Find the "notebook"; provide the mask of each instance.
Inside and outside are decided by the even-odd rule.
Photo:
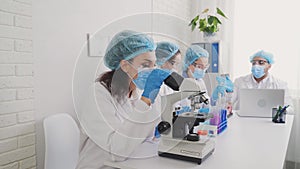
[[[244,117],[264,117],[269,118],[267,117],[272,117],[272,108],[277,107],[280,105],[283,106],[284,104],[284,96],[285,92],[284,89],[240,89],[240,110],[236,111],[238,115]]]

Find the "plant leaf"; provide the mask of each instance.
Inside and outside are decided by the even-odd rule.
[[[217,14],[221,15],[222,16],[227,19],[228,19],[222,11],[221,9],[217,8]]]
[[[211,27],[206,27],[203,32],[212,33],[211,31]]]
[[[203,10],[202,14],[206,13],[210,10],[207,8]]]
[[[208,17],[208,23],[209,25],[213,24],[214,20],[215,17],[210,15]]]
[[[195,22],[199,19],[199,15],[198,15],[193,19]]]
[[[214,21],[220,24],[222,24],[222,23],[216,16]]]
[[[213,25],[209,28],[209,32],[212,33],[216,32],[217,29],[215,25]]]
[[[192,26],[192,30],[193,32],[196,26],[196,23],[193,23]]]
[[[200,29],[203,28],[207,27],[207,22],[205,18],[201,19],[199,21],[199,27]]]
[[[199,25],[199,30],[205,32],[205,29],[208,27],[200,27]]]
[[[194,18],[193,18],[189,24],[189,26],[194,25],[192,24],[196,23],[199,18],[199,15],[198,15]]]

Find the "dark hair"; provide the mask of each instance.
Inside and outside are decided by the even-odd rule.
[[[130,77],[120,68],[118,69],[109,71],[102,74],[96,79],[96,82],[98,82],[105,87],[118,102],[121,103],[127,95],[130,90]]]
[[[179,49],[169,60],[171,60],[175,58],[178,54],[182,54],[181,53]]]

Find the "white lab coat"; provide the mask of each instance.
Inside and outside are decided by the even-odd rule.
[[[234,91],[232,99],[233,107],[233,109],[238,110],[239,110],[239,90],[243,88],[256,89],[283,89],[285,90],[285,94],[284,103],[286,105],[290,105],[290,106],[287,110],[288,113],[293,113],[292,99],[288,92],[287,83],[277,78],[276,78],[269,73],[268,76],[259,83],[255,80],[252,74],[251,74],[237,78],[234,82]]]
[[[137,94],[134,94],[132,98],[127,98],[123,104],[119,104],[111,95],[106,88],[98,83],[94,84],[94,92],[89,92],[92,99],[85,99],[91,102],[95,101],[98,107],[96,109],[88,103],[80,110],[76,110],[77,115],[81,126],[88,138],[84,142],[80,153],[79,162],[76,169],[95,169],[110,168],[103,165],[104,161],[109,160],[118,161],[122,161],[130,157],[137,157],[135,152],[139,152],[140,145],[152,140],[155,127],[160,122],[160,112],[156,110],[155,105],[149,106],[141,100]],[[156,154],[143,154],[143,157],[148,156],[153,156]]]

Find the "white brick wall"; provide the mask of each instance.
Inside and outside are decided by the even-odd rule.
[[[26,28],[32,28],[32,19],[31,17],[23,16],[15,16],[14,20],[15,26]]]
[[[33,87],[33,77],[31,76],[28,76],[24,77],[0,77],[0,89],[9,88],[24,88]]]
[[[13,15],[9,14],[8,14],[5,12],[0,11],[0,24],[3,25],[13,25],[14,24],[13,21],[14,23],[13,17],[14,19]]]
[[[18,52],[14,52],[0,51],[0,64],[22,64],[33,63],[33,57],[31,53]]]
[[[4,127],[14,125],[16,125],[17,119],[16,114],[4,114],[6,115],[1,115],[0,118],[0,127]]]
[[[0,102],[4,101],[8,101],[15,100],[16,98],[16,90],[14,89],[1,89],[0,92]]]
[[[34,121],[34,111],[24,111],[26,112],[22,112],[18,113],[17,118],[18,122],[21,123],[27,122]]]
[[[14,47],[14,41],[12,39],[0,38],[0,50],[3,50],[12,51]]]
[[[11,138],[13,139],[8,139],[1,141],[0,142],[0,153],[2,153],[17,149],[18,144],[18,140],[15,138]]]
[[[35,132],[34,107],[33,103],[34,99],[34,93],[33,78],[34,74],[33,69],[32,38],[32,0],[1,0],[0,5],[0,169],[23,169],[36,168],[36,158],[35,143],[36,145]]]
[[[0,115],[10,113],[14,113],[24,111],[33,110],[33,101],[32,99],[30,100],[19,100],[15,101],[1,102],[0,105]]]
[[[22,52],[32,52],[32,41],[24,40],[15,40],[15,51]]]
[[[32,29],[26,29],[18,27],[14,27],[5,25],[0,25],[0,37],[8,38],[21,39],[26,39],[31,40],[32,38]]]
[[[18,169],[19,167],[18,162],[14,162],[16,163],[12,163],[2,166],[0,166],[0,169]]]
[[[28,146],[23,148],[19,148],[16,150],[11,151],[0,154],[0,165],[3,165],[18,161],[21,161],[26,158],[35,155],[35,147],[34,145],[32,146]]]
[[[32,16],[32,12],[31,8],[32,10],[31,4],[27,4],[16,2],[18,1],[8,0],[1,0],[1,3],[0,10],[5,12],[17,14],[28,16]]]
[[[31,134],[27,135],[19,137],[18,142],[19,147],[24,147],[32,145],[36,144],[35,143],[35,134]]]
[[[13,65],[7,65],[1,64],[0,69],[0,76],[10,76],[15,74],[15,66]]]
[[[33,76],[33,65],[31,64],[18,64],[20,65],[16,65],[16,75],[19,76]]]
[[[34,156],[29,158],[28,158],[21,161],[20,164],[20,169],[28,169],[37,165],[35,165],[36,163],[36,157]]]

